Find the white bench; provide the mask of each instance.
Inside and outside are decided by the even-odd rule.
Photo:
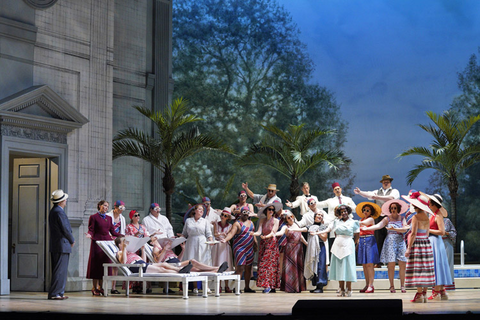
[[[126,296],[129,296],[129,285],[130,281],[134,281],[143,282],[143,293],[146,294],[146,282],[150,282],[154,281],[161,282],[182,282],[183,286],[183,298],[188,300],[188,286],[190,282],[195,282],[202,281],[204,289],[207,287],[208,279],[207,275],[201,275],[197,273],[143,273],[143,268],[146,264],[120,264],[116,256],[118,248],[113,241],[96,241],[97,245],[99,245],[113,263],[103,263],[104,269],[103,283],[105,296],[107,296],[109,291],[110,281],[126,281]],[[108,267],[115,267],[119,270],[118,275],[108,275]],[[139,273],[132,273],[128,267],[132,267],[130,266],[139,267]],[[205,290],[203,292],[203,297],[207,299],[207,294]]]

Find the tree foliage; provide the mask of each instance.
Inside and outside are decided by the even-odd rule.
[[[184,99],[177,99],[167,108],[162,111],[154,112],[146,107],[134,107],[141,113],[152,121],[155,127],[155,134],[151,134],[140,129],[131,127],[118,132],[113,140],[113,159],[125,156],[131,156],[147,161],[160,170],[163,174],[162,182],[163,190],[166,195],[166,216],[170,221],[172,212],[171,201],[171,197],[175,190],[174,170],[186,159],[204,150],[219,150],[225,152],[234,153],[220,138],[206,134],[202,134],[194,123],[203,120],[195,115],[187,114],[188,110],[187,103]]]
[[[459,186],[458,177],[464,170],[479,162],[480,162],[480,145],[464,145],[464,140],[470,130],[480,119],[480,115],[472,116],[465,119],[459,119],[453,112],[446,112],[442,115],[438,115],[431,111],[426,113],[433,124],[423,125],[418,126],[432,136],[432,141],[429,147],[413,147],[401,153],[401,157],[413,155],[418,155],[423,157],[422,162],[409,172],[407,176],[407,180],[408,184],[412,184],[419,174],[425,170],[430,169],[436,170],[441,176],[448,187],[451,201],[451,213],[453,225],[456,225],[456,200],[458,196],[458,190]]]
[[[299,30],[289,14],[274,1],[258,0],[176,0],[174,4],[173,29],[173,65],[175,84],[174,96],[187,96],[197,108],[192,110],[207,120],[198,125],[201,129],[220,137],[239,154],[245,153],[252,144],[260,142],[265,132],[262,126],[275,125],[284,131],[290,124],[297,125],[304,123],[309,127],[325,130],[337,130],[338,134],[329,136],[312,145],[320,150],[336,149],[342,150],[348,125],[342,119],[334,95],[326,88],[310,83],[313,64],[306,51],[306,47],[299,39]],[[276,172],[265,168],[251,167],[238,169],[234,164],[235,158],[225,154],[200,154],[180,167],[179,185],[186,194],[196,194],[196,187],[192,182],[197,177],[209,197],[219,201],[223,194],[223,190],[234,173],[235,177],[229,199],[233,199],[242,181],[250,181],[249,185],[255,190],[263,189],[269,183],[288,186],[291,181]],[[329,184],[333,173],[325,167],[312,173],[316,181],[310,181],[313,191]],[[336,179],[350,177],[349,165],[345,165],[335,175]],[[284,197],[288,193],[283,190],[279,193]]]

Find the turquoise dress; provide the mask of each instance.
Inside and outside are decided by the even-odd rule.
[[[329,279],[332,280],[352,282],[357,282],[356,269],[355,248],[355,244],[353,239],[354,233],[359,233],[360,229],[359,223],[357,220],[349,219],[346,221],[335,219],[333,223],[332,231],[334,231],[336,236],[335,241],[332,247],[332,255],[330,267]]]

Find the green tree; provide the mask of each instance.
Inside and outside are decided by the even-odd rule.
[[[460,120],[454,113],[446,112],[442,115],[438,115],[431,111],[426,113],[433,124],[418,126],[433,137],[433,141],[429,147],[413,147],[403,152],[398,156],[403,157],[413,155],[418,155],[423,157],[422,163],[418,165],[408,173],[407,182],[411,185],[420,173],[427,169],[433,169],[440,173],[441,177],[448,187],[451,201],[451,215],[453,224],[456,225],[456,204],[459,186],[458,179],[459,174],[469,167],[480,161],[480,145],[475,145],[465,146],[463,143],[466,136],[474,124],[480,120],[480,115],[472,116],[466,119]]]
[[[174,4],[173,29],[173,65],[175,84],[174,95],[188,97],[196,107],[194,111],[205,119],[199,126],[202,130],[220,137],[239,154],[244,154],[253,143],[259,143],[265,134],[262,125],[275,125],[282,129],[287,129],[288,125],[305,123],[307,127],[319,127],[337,131],[337,135],[329,135],[314,143],[315,147],[322,149],[334,148],[339,150],[343,149],[347,127],[333,93],[317,84],[309,83],[313,69],[313,64],[306,51],[306,47],[299,39],[299,31],[289,13],[272,0],[176,0]],[[213,153],[203,153],[195,156],[179,167],[178,186],[187,194],[193,195],[197,192],[189,166],[196,166],[195,174],[205,189],[205,193],[218,205],[223,195],[222,187],[236,172],[229,198],[236,199],[235,195],[242,181],[250,181],[250,186],[257,190],[272,182],[280,186],[289,184],[291,180],[272,170],[255,167],[237,168],[233,157],[227,154]],[[336,178],[349,178],[351,174],[348,163],[335,173],[324,168],[317,169],[314,173],[315,179],[310,181],[313,190],[319,190],[328,184],[334,173]]]
[[[317,140],[328,134],[333,134],[335,131],[306,130],[304,124],[297,126],[291,125],[284,131],[274,125],[262,126],[268,133],[260,144],[253,144],[248,152],[239,159],[240,166],[265,166],[275,170],[290,180],[290,200],[294,200],[299,194],[299,178],[308,172],[322,165],[326,165],[330,168],[336,169],[345,162],[344,156],[341,152],[334,150],[318,150],[312,148],[312,144]]]
[[[202,134],[193,123],[203,120],[196,116],[186,114],[189,110],[186,101],[182,99],[176,99],[169,107],[162,111],[155,112],[144,107],[134,107],[154,123],[155,131],[153,135],[136,128],[129,128],[119,131],[113,140],[113,159],[125,156],[131,156],[145,160],[160,170],[163,174],[162,182],[163,190],[166,196],[166,216],[170,221],[172,214],[172,196],[175,190],[174,169],[192,155],[204,150],[217,150],[229,153],[233,153],[232,149],[225,144],[220,138],[206,134]]]

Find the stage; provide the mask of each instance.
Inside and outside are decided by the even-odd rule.
[[[313,318],[309,316],[292,315],[292,309],[299,300],[309,300],[310,305],[318,308],[318,315],[322,314],[322,308],[330,307],[329,300],[344,301],[344,307],[340,312],[346,311],[354,318],[358,318],[357,312],[363,301],[374,306],[382,306],[382,300],[387,304],[389,299],[401,299],[402,317],[443,318],[462,317],[480,314],[480,265],[455,265],[455,282],[458,289],[449,292],[449,301],[432,301],[420,304],[410,303],[416,291],[408,288],[407,293],[401,293],[399,280],[395,278],[396,293],[390,293],[386,267],[376,268],[375,291],[372,295],[358,292],[365,284],[361,267],[357,267],[358,281],[352,285],[354,290],[352,297],[344,298],[337,297],[336,290],[338,284],[334,281],[330,281],[323,294],[313,294],[308,291],[300,293],[288,293],[277,291],[277,293],[263,294],[260,289],[253,286],[257,293],[243,293],[239,296],[229,293],[222,293],[220,297],[215,297],[213,293],[203,298],[200,291],[199,296],[189,292],[189,299],[184,300],[178,289],[174,288],[175,294],[163,295],[163,289],[154,285],[153,294],[132,294],[127,298],[120,286],[117,287],[123,294],[104,297],[93,297],[90,291],[66,292],[70,299],[62,301],[47,300],[47,292],[13,292],[9,295],[0,296],[0,310],[2,318],[29,319],[84,319],[85,315],[106,316],[115,315],[115,319],[126,319],[136,315],[161,315],[162,319],[196,315],[198,319],[216,316],[235,318],[246,317],[253,319],[267,316],[285,319],[294,319]]]
[[[459,289],[454,292],[449,292],[449,301],[435,301],[424,304],[415,304],[410,302],[414,295],[414,290],[409,290],[405,293],[391,293],[387,290],[377,290],[372,294],[363,294],[356,292],[349,298],[337,298],[335,290],[328,290],[322,294],[313,294],[306,291],[298,294],[279,292],[271,294],[255,293],[243,293],[239,296],[223,293],[220,297],[216,297],[212,294],[207,298],[191,294],[189,299],[184,300],[180,293],[166,295],[162,293],[160,288],[154,288],[153,293],[145,295],[133,294],[129,297],[122,295],[114,295],[106,297],[94,297],[87,291],[68,293],[69,299],[62,301],[46,300],[46,293],[28,292],[16,292],[0,297],[2,320],[8,315],[16,318],[29,319],[39,319],[56,317],[65,319],[72,318],[83,318],[87,315],[104,316],[115,314],[116,318],[132,317],[136,315],[161,315],[163,319],[172,316],[216,316],[220,315],[235,318],[239,316],[255,318],[259,316],[271,315],[281,318],[292,318],[292,308],[298,300],[315,300],[321,304],[321,300],[335,299],[345,301],[345,307],[349,308],[348,301],[356,299],[375,300],[381,305],[383,299],[401,299],[403,307],[403,316],[418,314],[428,316],[438,316],[444,314],[455,314],[463,317],[467,314],[480,314],[480,289]],[[351,307],[352,318],[356,313],[355,308]],[[294,317],[298,319],[303,317]]]

